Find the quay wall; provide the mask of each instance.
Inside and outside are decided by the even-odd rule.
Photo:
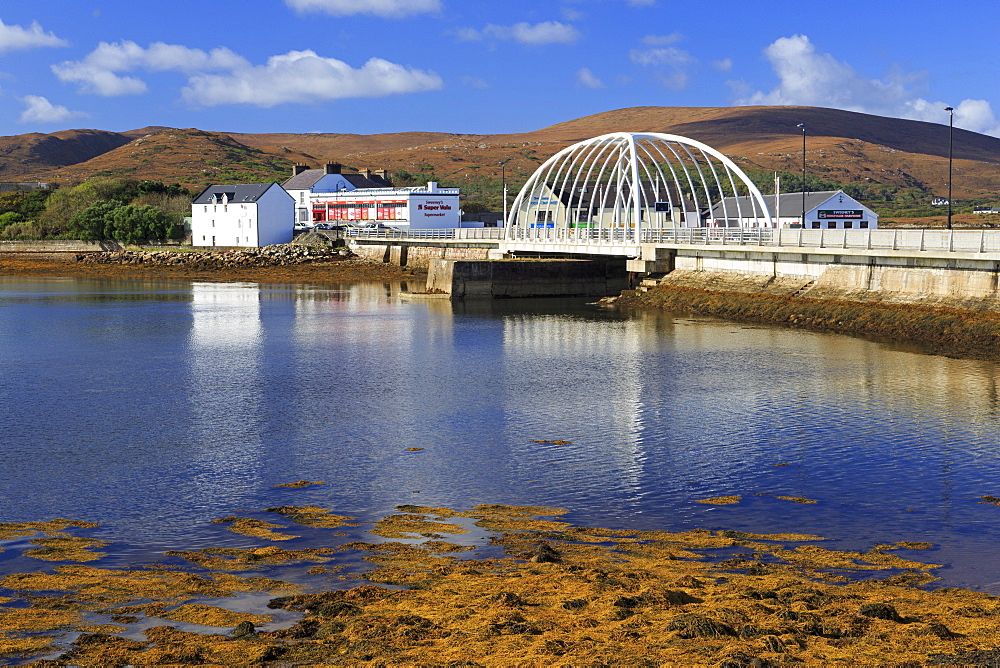
[[[45,241],[0,241],[0,252],[29,253],[80,252],[97,252],[109,249],[107,243],[72,240],[47,240]]]
[[[385,242],[387,243],[352,243],[351,248],[352,252],[361,257],[377,261],[428,270],[433,260],[485,260],[496,256],[495,246],[479,245],[462,245],[456,244],[436,245]]]
[[[1000,259],[975,259],[968,257],[934,257],[898,254],[853,254],[849,251],[837,254],[740,251],[708,251],[678,250],[672,260],[672,270],[663,281],[709,289],[737,289],[741,291],[761,291],[771,284],[772,290],[792,290],[797,297],[827,298],[980,308],[1000,303]]]
[[[427,280],[427,291],[450,294],[453,299],[504,299],[509,298],[575,296],[602,297],[617,294],[629,286],[624,258],[596,257],[584,260],[434,260],[429,269]]]

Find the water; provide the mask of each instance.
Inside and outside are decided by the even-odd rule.
[[[91,535],[115,541],[102,565],[156,559],[165,550],[249,544],[211,520],[283,504],[314,504],[363,519],[380,518],[404,502],[465,509],[481,502],[565,506],[575,523],[620,528],[723,528],[761,532],[803,532],[832,538],[827,547],[866,549],[879,542],[931,541],[935,550],[909,555],[944,564],[941,583],[1000,593],[997,545],[1000,508],[977,502],[984,493],[998,496],[998,366],[991,362],[954,360],[842,336],[760,327],[660,313],[619,313],[572,300],[451,304],[445,301],[406,302],[398,284],[346,284],[330,288],[242,284],[0,279],[0,467],[0,522],[67,518],[101,522]],[[9,549],[0,554],[0,574],[44,567]],[[694,501],[722,494],[744,497],[738,506],[710,506]],[[293,491],[273,486],[303,479],[327,483]],[[795,504],[776,496],[813,498],[817,504]]]

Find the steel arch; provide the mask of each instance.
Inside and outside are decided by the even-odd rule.
[[[692,139],[673,134],[616,132],[603,135],[574,144],[559,151],[538,167],[519,192],[505,222],[505,237],[510,239],[513,231],[543,226],[570,229],[602,227],[621,228],[623,241],[641,242],[643,227],[700,227],[706,213],[715,207],[726,221],[736,218],[740,223],[751,218],[773,228],[774,221],[761,193],[746,174],[730,159],[712,147]],[[650,225],[665,212],[670,212],[670,225]],[[750,202],[752,211],[743,212],[745,200]]]

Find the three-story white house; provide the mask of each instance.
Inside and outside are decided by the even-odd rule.
[[[192,246],[257,247],[291,242],[293,235],[295,200],[277,183],[263,184],[211,185],[193,199],[191,220]]]

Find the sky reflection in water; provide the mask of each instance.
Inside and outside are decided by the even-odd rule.
[[[572,521],[598,526],[678,529],[699,527],[812,533],[836,539],[836,546],[867,549],[875,543],[925,539],[940,547],[914,556],[944,563],[944,583],[1000,590],[995,547],[1000,508],[976,503],[983,494],[1000,495],[997,440],[998,400],[996,364],[928,356],[851,338],[655,313],[620,314],[573,301],[514,301],[487,303],[405,302],[397,285],[346,284],[335,289],[246,285],[0,279],[0,409],[4,418],[0,522],[66,517],[101,522],[100,535],[116,540],[122,556],[247,542],[210,521],[286,503],[319,505],[370,520],[405,502],[466,508],[479,503],[548,504],[570,508]],[[694,503],[701,498],[731,494],[744,497],[740,505],[720,507]],[[295,491],[272,486],[301,479],[327,482]],[[795,504],[776,496],[815,498],[817,504]],[[16,567],[0,556],[0,572]]]

